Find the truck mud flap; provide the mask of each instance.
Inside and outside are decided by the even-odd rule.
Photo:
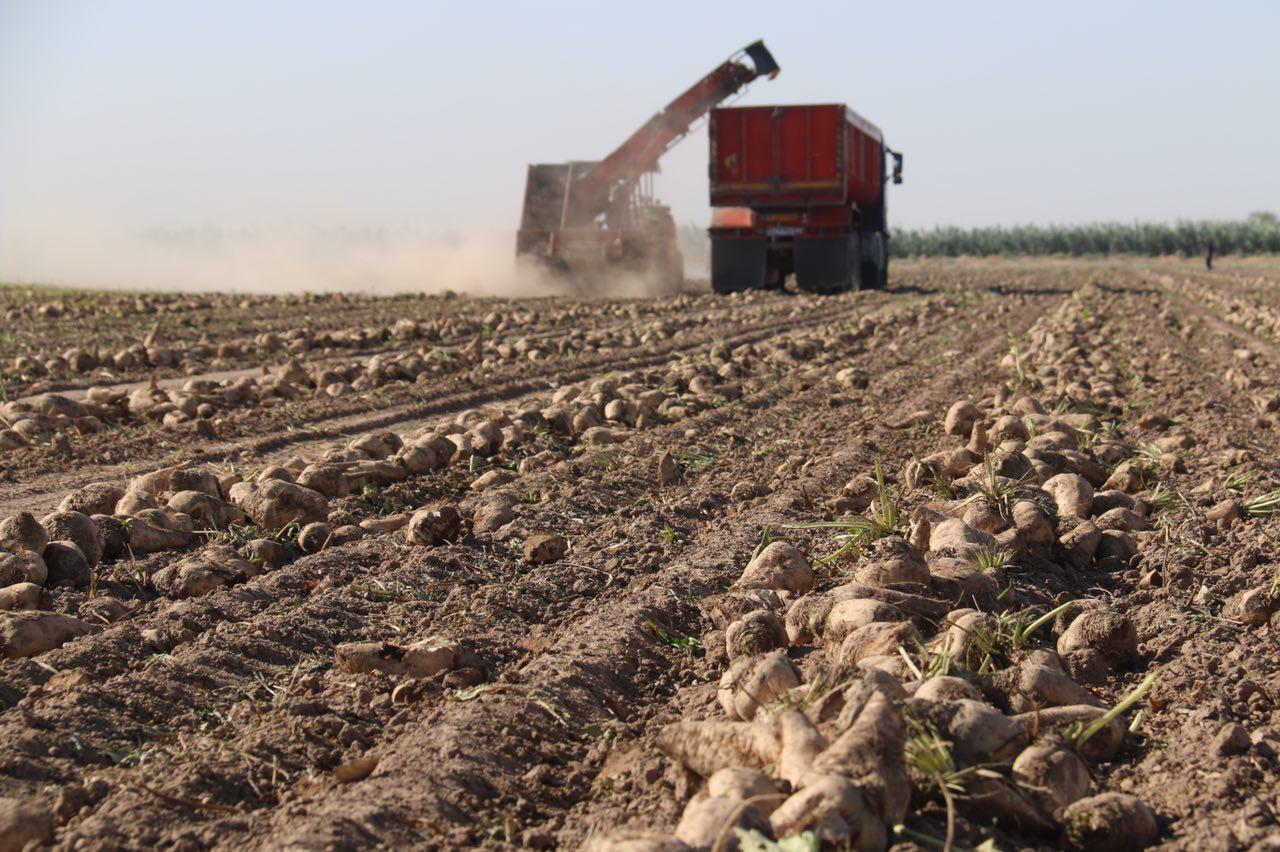
[[[795,241],[794,256],[794,267],[797,286],[806,292],[819,293],[840,292],[858,288],[861,257],[857,235],[852,235],[846,238],[820,239],[799,239]]]
[[[764,288],[766,281],[766,243],[760,240],[742,239],[713,239],[711,241],[711,284],[714,292],[725,293]]]

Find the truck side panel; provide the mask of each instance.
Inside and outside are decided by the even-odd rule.
[[[848,174],[848,197],[855,203],[864,208],[873,206],[879,201],[883,188],[883,164],[882,141],[877,130],[855,113],[845,108],[845,121],[848,128],[846,136],[846,161],[849,165]]]

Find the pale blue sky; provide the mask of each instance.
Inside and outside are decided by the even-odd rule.
[[[763,36],[784,69],[775,81],[758,81],[741,103],[844,101],[882,127],[891,145],[905,151],[907,183],[895,190],[890,213],[900,225],[1235,217],[1280,205],[1280,2],[823,2],[480,3],[184,0],[0,0],[0,225],[91,220],[143,226],[356,226],[506,230],[516,222],[526,162],[600,157],[686,86],[746,42]],[[681,221],[706,221],[705,135],[695,133],[667,158],[659,187]]]

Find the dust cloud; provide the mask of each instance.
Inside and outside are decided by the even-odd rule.
[[[78,225],[51,227],[0,227],[0,282],[118,290],[269,292],[349,292],[379,295],[409,292],[433,293],[448,290],[473,296],[524,297],[559,295],[645,298],[664,294],[664,290],[642,276],[624,274],[594,275],[587,280],[568,281],[521,262],[514,257],[514,233],[435,234],[409,229],[235,229],[203,228],[127,230]]]
[[[438,235],[403,229],[259,229],[231,230],[208,228],[136,230],[85,227],[55,228],[10,228],[0,229],[0,281],[104,289],[256,292],[260,293],[341,291],[374,294],[452,291],[477,295],[506,297],[548,295],[557,291],[558,283],[514,260],[514,234]]]

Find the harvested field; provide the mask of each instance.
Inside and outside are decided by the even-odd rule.
[[[716,849],[807,848],[1267,848],[1274,842],[1280,769],[1280,522],[1279,263],[1228,259],[1210,274],[1191,261],[1047,260],[899,261],[888,290],[823,297],[769,292],[646,300],[173,296],[0,291],[4,400],[0,419],[0,849],[33,840],[63,848],[463,848]]]

